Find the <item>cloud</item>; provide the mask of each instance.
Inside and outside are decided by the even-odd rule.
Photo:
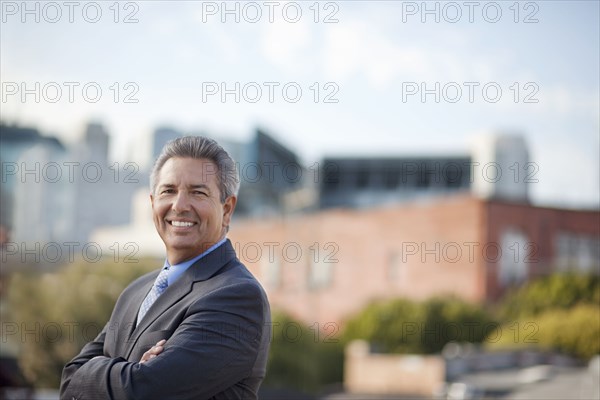
[[[556,205],[577,206],[587,205],[588,206],[600,206],[600,182],[598,172],[600,168],[598,157],[585,151],[577,144],[568,140],[555,139],[551,141],[544,141],[543,145],[534,146],[534,161],[539,165],[539,172],[536,177],[540,181],[531,185],[531,196],[535,202],[552,203]]]
[[[313,30],[304,20],[297,23],[289,23],[281,19],[277,19],[272,23],[263,24],[260,40],[260,47],[261,51],[267,60],[272,64],[289,73],[300,73],[311,69],[311,61],[312,57],[308,54],[311,50],[314,35]]]
[[[425,33],[417,28],[405,26],[400,29],[379,24],[373,21],[366,22],[357,18],[346,17],[343,23],[338,24],[325,31],[322,60],[324,72],[329,78],[338,81],[343,81],[363,75],[374,89],[384,89],[396,81],[443,82],[483,81],[494,76],[498,70],[497,66],[502,66],[506,63],[500,56],[493,54],[474,54],[472,41],[466,34],[443,27],[435,27],[437,35],[443,38],[434,42],[430,40],[432,32]]]
[[[539,95],[540,105],[543,111],[552,114],[557,114],[561,116],[566,116],[574,114],[593,116],[598,117],[600,106],[600,95],[598,92],[594,93],[587,91],[581,91],[563,84],[548,86],[541,86]]]
[[[327,76],[339,81],[348,80],[356,74],[364,74],[369,82],[377,88],[382,88],[401,74],[412,76],[426,74],[430,74],[430,63],[426,53],[421,49],[410,47],[401,48],[373,26],[357,20],[346,20],[343,24],[339,24],[326,31],[324,49],[324,69]]]

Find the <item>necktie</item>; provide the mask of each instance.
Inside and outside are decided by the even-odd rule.
[[[168,282],[167,278],[169,273],[169,268],[164,268],[159,274],[156,279],[153,286],[150,291],[147,295],[142,304],[138,313],[137,323],[138,325],[148,310],[151,306],[156,300],[164,291],[168,287]]]

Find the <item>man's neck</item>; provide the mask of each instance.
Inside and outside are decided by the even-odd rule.
[[[219,240],[215,242],[210,244],[206,244],[202,245],[200,249],[193,253],[187,253],[167,252],[167,258],[166,256],[168,262],[171,266],[183,263],[198,257],[204,254],[208,251],[213,247],[225,241],[225,234]]]

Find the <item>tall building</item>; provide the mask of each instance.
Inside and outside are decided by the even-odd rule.
[[[181,132],[173,128],[169,127],[159,127],[153,132],[152,137],[152,154],[151,158],[152,162],[151,164],[157,159],[164,145],[170,141],[182,136]]]
[[[130,220],[131,210],[131,199],[135,191],[140,187],[147,185],[147,175],[143,173],[137,163],[131,162],[110,162],[108,153],[110,142],[110,136],[102,124],[92,123],[87,126],[82,139],[71,153],[71,162],[77,163],[77,172],[72,186],[74,191],[74,200],[73,217],[76,222],[70,238],[79,242],[85,242],[89,240],[91,232],[101,226],[108,226],[125,224]]]
[[[401,156],[393,158],[371,157],[352,157],[324,158],[320,172],[319,192],[321,208],[343,207],[360,208],[418,200],[429,200],[440,196],[470,192],[482,199],[497,199],[520,202],[528,202],[528,184],[535,181],[536,164],[530,162],[527,148],[523,137],[517,134],[501,133],[477,137],[470,155],[459,156]]]
[[[56,138],[42,136],[35,130],[2,125],[2,183],[0,192],[2,196],[2,225],[8,227],[10,240],[43,246],[50,242],[62,243],[75,242],[82,246],[89,240],[89,234],[100,226],[122,224],[129,221],[131,196],[138,187],[146,182],[135,163],[109,163],[109,152],[110,137],[101,124],[95,123],[87,125],[80,141],[67,150]]]
[[[5,231],[12,232],[15,228],[15,196],[19,185],[42,180],[43,166],[40,160],[26,156],[22,159],[24,153],[35,147],[37,152],[41,153],[44,160],[48,161],[54,161],[63,156],[66,150],[62,143],[54,137],[42,136],[37,129],[4,124],[0,122],[0,163],[1,167],[0,194],[0,225]]]
[[[137,135],[135,139],[131,144],[129,150],[128,161],[135,163],[143,174],[148,175],[157,157],[166,143],[179,137],[184,136],[182,132],[174,128],[166,126],[155,128],[151,133],[145,131]]]
[[[359,208],[366,208],[384,204],[390,204],[428,198],[442,195],[469,191],[471,179],[470,157],[407,157],[385,158],[378,157],[368,158],[357,157],[353,158],[324,158],[320,173],[320,208],[344,207]]]
[[[85,157],[87,160],[97,162],[103,165],[109,165],[109,143],[110,141],[109,136],[103,125],[99,123],[89,123],[86,128],[83,142],[85,145],[87,153]]]
[[[473,170],[477,172],[473,181],[472,188],[473,193],[480,198],[493,199],[499,199],[520,202],[528,202],[528,183],[536,182],[535,174],[537,170],[536,164],[529,162],[529,155],[525,141],[521,135],[512,133],[493,135],[482,135],[477,137],[474,142],[472,156],[472,162]]]
[[[262,130],[257,129],[253,138],[249,143],[245,144],[244,149],[238,162],[240,177],[240,188],[238,205],[236,208],[239,215],[269,215],[282,213],[284,209],[283,199],[286,194],[300,188],[302,184],[302,169],[296,154]]]
[[[29,248],[42,247],[48,243],[62,243],[69,240],[75,225],[72,213],[75,208],[73,190],[67,177],[64,163],[67,159],[67,153],[64,148],[54,145],[39,143],[22,152],[17,163],[21,170],[28,172],[21,174],[15,186],[13,214],[13,225],[11,239],[18,243],[30,244]]]

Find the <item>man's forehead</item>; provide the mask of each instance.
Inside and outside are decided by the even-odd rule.
[[[180,158],[173,157],[166,161],[159,173],[159,184],[172,184],[184,180],[186,185],[190,186],[213,183],[217,182],[218,167],[210,160],[206,159]]]

